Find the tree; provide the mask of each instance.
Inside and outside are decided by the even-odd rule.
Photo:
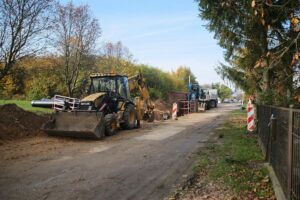
[[[135,70],[133,66],[134,62],[133,59],[133,55],[132,55],[127,47],[123,45],[121,41],[119,41],[115,43],[111,42],[108,42],[104,43],[101,49],[101,55],[99,59],[98,66],[101,71],[109,73],[114,70],[119,73],[128,74],[132,74]]]
[[[216,71],[224,78],[227,78],[235,83],[249,94],[256,93],[261,97],[262,103],[273,104],[286,105],[291,102],[292,98],[291,94],[296,95],[295,87],[293,87],[293,77],[295,73],[295,63],[299,63],[298,55],[300,50],[297,47],[300,37],[299,20],[297,22],[300,12],[299,1],[278,1],[266,0],[260,1],[256,0],[248,1],[239,1],[223,0],[217,1],[199,0],[200,15],[203,19],[208,20],[207,28],[211,31],[215,33],[215,38],[219,40],[219,45],[225,49],[225,58],[228,64],[220,64]]]
[[[233,92],[232,91],[229,87],[223,84],[217,83],[213,83],[212,82],[211,87],[203,87],[206,88],[217,89],[219,98],[223,99],[222,100],[222,102],[225,98],[229,98],[231,97]]]
[[[227,86],[222,84],[222,85],[219,86],[218,90],[218,94],[219,98],[223,99],[222,100],[222,101],[226,98],[230,98],[232,94],[232,90],[228,87]]]
[[[172,72],[172,77],[176,86],[177,90],[184,91],[188,91],[189,78],[191,83],[197,83],[196,78],[196,77],[192,72],[190,68],[185,66],[181,66],[177,68],[175,72]]]
[[[157,68],[146,65],[137,65],[138,70],[142,72],[145,80],[147,84],[151,98],[158,99],[167,99],[168,95],[168,92],[176,90],[174,87],[174,83],[172,80],[170,73],[162,71],[162,70]]]
[[[54,35],[55,33],[55,44],[60,54],[61,75],[69,95],[69,96],[73,96],[75,91],[79,84],[79,79],[83,71],[89,67],[85,63],[91,56],[94,50],[96,41],[100,36],[101,30],[97,19],[91,17],[91,12],[87,5],[79,6],[77,7],[70,2],[65,5],[58,4],[56,8],[56,13],[54,29],[55,28]]]
[[[60,79],[60,76],[57,64],[57,57],[51,56],[31,56],[33,57],[28,57],[22,60],[20,64],[23,67],[26,74],[24,81],[24,91],[26,98],[30,100],[34,99],[49,98],[53,97],[56,94],[61,94],[65,93],[62,82]]]
[[[17,61],[27,56],[35,54],[41,50],[45,46],[41,43],[44,43],[46,34],[45,32],[49,27],[50,23],[50,9],[51,9],[53,0],[0,0],[0,80],[1,80],[10,73],[12,72],[12,68],[15,66]]]

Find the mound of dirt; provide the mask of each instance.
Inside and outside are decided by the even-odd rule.
[[[26,137],[30,137],[43,134],[40,130],[40,128],[44,122],[48,119],[46,116],[41,116],[37,115],[34,113],[26,111],[20,108],[14,104],[8,104],[0,106],[0,140],[13,140],[22,138]]]
[[[161,100],[156,100],[155,102],[154,100],[155,108],[158,110],[163,111],[167,112],[165,111],[170,111],[172,107],[172,106],[171,104]]]

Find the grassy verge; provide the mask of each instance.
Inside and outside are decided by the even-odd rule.
[[[32,108],[31,103],[30,101],[20,100],[0,100],[0,105],[9,104],[15,104],[19,107],[25,110],[33,112],[40,114],[43,114],[52,113],[52,110],[50,109],[45,108],[33,107]]]
[[[194,169],[197,178],[188,191],[185,191],[183,196],[175,199],[200,199],[208,197],[212,199],[275,199],[270,179],[269,178],[267,168],[262,164],[264,163],[260,148],[258,145],[256,135],[250,135],[246,134],[246,129],[245,125],[246,121],[246,111],[235,111],[230,116],[226,123],[221,127],[215,130],[215,138],[210,141],[210,144],[200,150],[197,155],[197,164]]]

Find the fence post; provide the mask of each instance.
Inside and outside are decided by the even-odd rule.
[[[292,164],[293,146],[293,108],[292,110],[293,106],[294,105],[290,105],[289,113],[288,132],[288,174],[287,197],[288,200],[291,199],[291,195],[292,179]]]

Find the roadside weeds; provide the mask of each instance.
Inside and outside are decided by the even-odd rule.
[[[215,130],[207,145],[199,150],[196,156],[197,163],[194,167],[194,176],[189,179],[185,185],[175,191],[167,200],[212,199],[241,199],[250,200],[267,199],[271,200],[276,199],[268,173],[268,169],[264,165],[263,156],[257,142],[257,136],[246,134],[246,130],[245,126],[246,122],[246,115],[245,111],[233,111],[230,115],[226,123]]]

